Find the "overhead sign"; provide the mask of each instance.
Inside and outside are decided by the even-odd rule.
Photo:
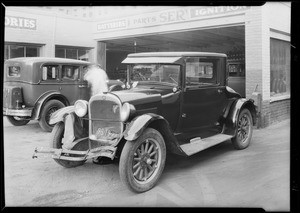
[[[112,21],[101,22],[97,23],[97,31],[101,32],[106,31],[110,31],[124,29],[128,29],[159,25],[170,23],[184,22],[189,21],[195,20],[202,19],[209,16],[218,16],[223,14],[235,12],[242,11],[249,8],[249,6],[219,6],[213,7],[184,7],[179,9],[175,9],[158,12],[144,15],[139,15],[127,17],[120,19],[116,19]]]
[[[27,18],[21,17],[5,16],[5,27],[17,28],[24,29],[36,30],[37,26],[37,24],[36,19]]]

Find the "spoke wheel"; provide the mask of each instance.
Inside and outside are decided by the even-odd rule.
[[[244,149],[248,147],[250,143],[252,137],[253,127],[253,123],[251,114],[249,110],[247,109],[243,109],[239,115],[237,123],[236,135],[232,140],[232,142],[235,148],[238,149]]]
[[[62,143],[62,139],[64,135],[65,124],[62,122],[58,122],[54,127],[52,133],[51,131],[50,147],[52,148],[61,149],[63,144]],[[62,166],[67,168],[71,168],[79,166],[84,164],[86,160],[80,161],[73,161],[57,159],[54,159],[55,162]],[[81,142],[74,146],[72,149],[73,150],[85,151],[86,149],[86,148],[80,145],[85,142]],[[79,155],[75,155],[69,154],[70,157],[75,157]]]
[[[147,128],[144,132],[139,138],[134,141],[127,141],[122,151],[120,160],[119,169],[121,179],[126,186],[131,190],[135,192],[143,192],[148,190],[152,188],[157,182],[164,168],[166,157],[166,149],[164,141],[162,135],[156,130],[151,128]]]
[[[65,105],[61,102],[57,100],[49,100],[43,107],[40,115],[39,124],[40,126],[44,131],[51,132],[54,126],[55,125],[50,125],[49,122],[52,114],[59,109],[65,107]]]

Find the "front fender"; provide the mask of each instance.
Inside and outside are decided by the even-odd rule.
[[[136,139],[141,135],[143,131],[152,121],[160,119],[164,119],[163,117],[152,113],[146,113],[148,114],[144,114],[133,119],[127,126],[124,132],[124,138],[129,141],[135,140]]]
[[[59,122],[64,120],[64,118],[66,115],[71,113],[75,111],[75,110],[74,106],[67,106],[69,107],[65,107],[58,110],[53,113],[50,118],[49,124],[55,124]]]
[[[223,132],[224,134],[235,135],[236,126],[237,126],[238,117],[240,112],[243,108],[247,108],[250,112],[252,116],[254,126],[256,123],[256,109],[254,103],[255,102],[251,99],[241,98],[234,102],[230,108],[230,110],[228,116],[226,117],[225,128]]]

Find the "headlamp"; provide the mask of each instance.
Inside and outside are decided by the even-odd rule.
[[[130,104],[126,102],[126,103],[123,104],[120,110],[120,119],[123,123],[124,122],[129,118],[130,112]]]
[[[88,110],[88,102],[84,100],[77,100],[74,105],[75,110],[75,114],[79,117],[82,117],[86,115]]]

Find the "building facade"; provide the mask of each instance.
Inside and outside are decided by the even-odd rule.
[[[259,127],[265,127],[272,123],[288,118],[290,114],[290,68],[291,58],[290,54],[291,30],[291,3],[285,2],[269,2],[262,6],[213,6],[207,7],[195,6],[177,7],[138,6],[86,7],[6,7],[5,26],[5,59],[20,57],[40,56],[70,58],[90,61],[100,64],[107,72],[110,78],[124,78],[126,67],[120,63],[129,53],[138,52],[161,51],[198,51],[226,53],[228,57],[229,85],[247,98],[255,98],[259,107]]]

